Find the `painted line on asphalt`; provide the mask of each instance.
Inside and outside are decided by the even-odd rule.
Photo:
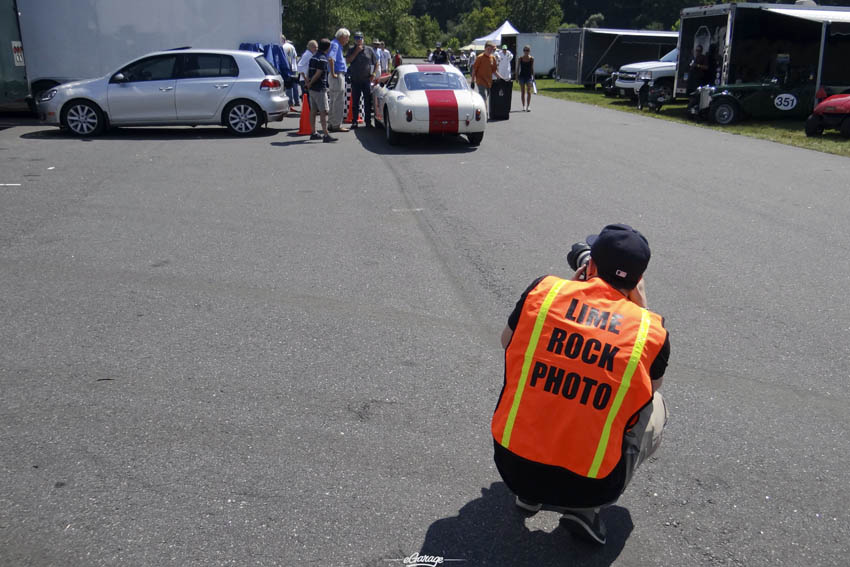
[[[0,183],[0,186],[9,187],[19,187],[23,185],[19,183],[18,183]]]

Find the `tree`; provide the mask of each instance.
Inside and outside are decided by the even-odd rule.
[[[515,27],[522,32],[556,31],[563,18],[563,14],[559,0],[512,0],[508,10],[508,18]]]
[[[588,28],[599,28],[604,21],[606,17],[601,13],[596,13],[589,16],[585,22],[583,27]]]

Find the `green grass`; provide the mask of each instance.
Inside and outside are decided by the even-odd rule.
[[[850,157],[850,140],[844,138],[836,131],[827,130],[821,138],[809,138],[804,133],[804,120],[761,121],[748,120],[729,126],[720,126],[706,122],[696,122],[688,118],[686,112],[686,103],[683,99],[663,107],[659,113],[637,110],[635,104],[627,99],[605,97],[600,90],[588,90],[579,85],[573,85],[550,79],[537,79],[538,95],[546,96],[623,111],[675,122],[685,123],[695,127],[709,128],[729,133],[767,140],[808,149]]]

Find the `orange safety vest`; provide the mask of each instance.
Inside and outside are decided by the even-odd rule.
[[[639,307],[597,276],[586,282],[565,280],[548,275],[527,295],[513,335],[505,353],[505,385],[493,417],[491,430],[495,440],[513,453],[531,461],[562,467],[587,478],[606,478],[621,460],[623,435],[631,420],[653,398],[649,368],[663,346],[667,335],[659,315]]]

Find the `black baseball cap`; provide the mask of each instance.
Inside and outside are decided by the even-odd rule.
[[[600,276],[606,281],[616,287],[631,289],[637,285],[648,265],[651,254],[647,240],[640,232],[625,224],[611,224],[604,227],[598,235],[589,235],[585,241],[591,246],[591,257],[596,265]]]

